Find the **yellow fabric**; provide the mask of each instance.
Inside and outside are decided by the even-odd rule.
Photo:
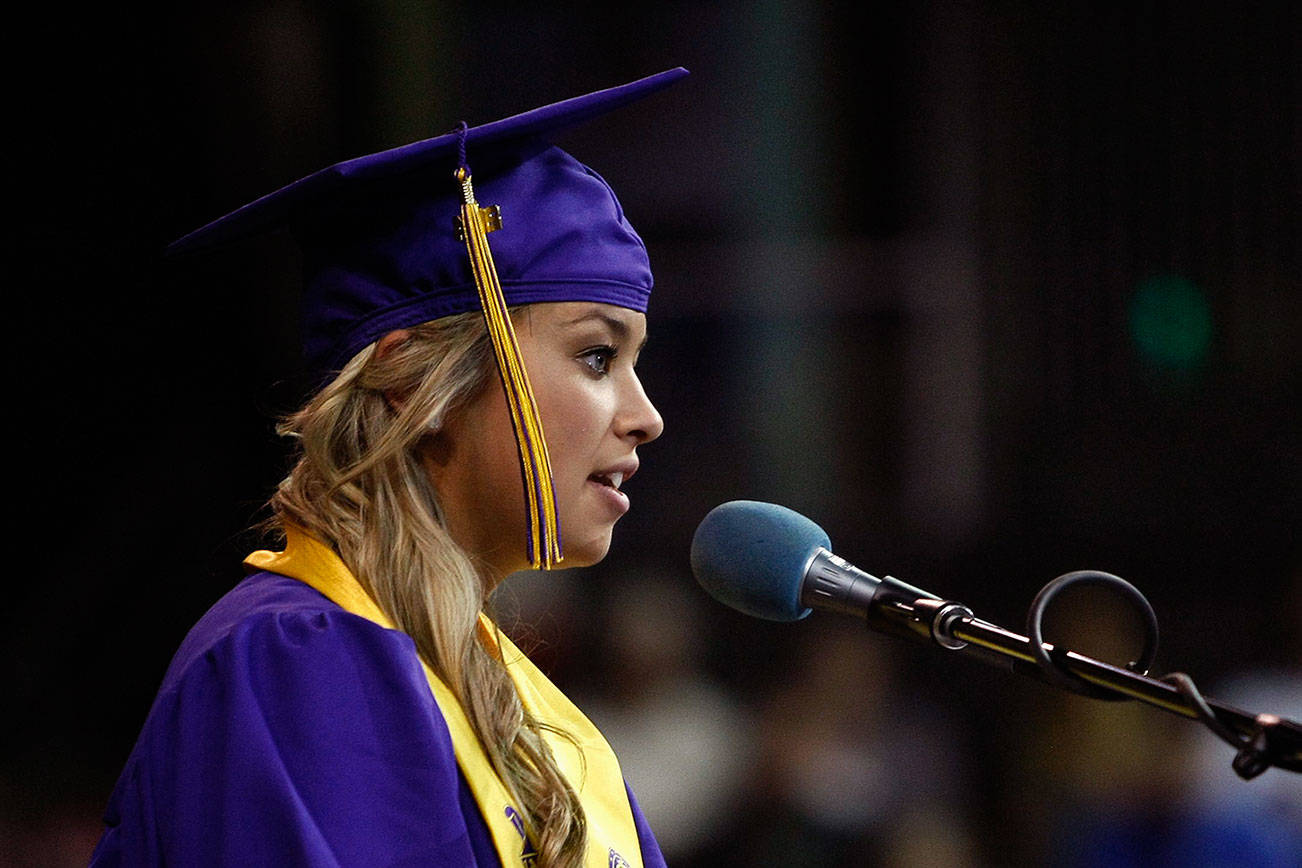
[[[578,792],[587,819],[588,839],[584,865],[594,868],[608,868],[613,864],[626,864],[632,868],[643,868],[637,832],[617,758],[599,731],[485,615],[480,615],[480,639],[506,666],[518,690],[523,706],[535,719],[571,736],[577,744],[546,731],[543,736],[570,785]],[[534,848],[526,845],[512,817],[514,811],[505,786],[496,775],[466,715],[448,686],[422,662],[431,691],[448,726],[458,764],[485,819],[503,866],[534,866]],[[389,629],[396,629],[332,549],[299,529],[290,527],[284,552],[256,551],[244,561],[249,567],[289,576],[311,586],[345,610]]]

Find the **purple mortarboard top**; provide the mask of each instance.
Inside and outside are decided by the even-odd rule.
[[[304,354],[310,371],[332,372],[388,331],[480,308],[465,244],[459,238],[455,220],[461,204],[460,186],[453,179],[463,143],[479,203],[501,207],[503,228],[493,233],[489,243],[507,305],[547,301],[596,301],[644,312],[653,282],[644,245],[627,220],[612,191],[597,174],[542,138],[606,113],[670,85],[688,73],[678,67],[611,89],[594,92],[493,122],[339,163],[296,181],[181,238],[168,246],[168,254],[191,253],[288,225],[304,252]]]

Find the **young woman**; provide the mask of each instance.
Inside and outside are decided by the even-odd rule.
[[[175,250],[194,251],[277,225],[290,224],[306,255],[305,344],[309,363],[327,382],[281,429],[298,443],[298,461],[271,501],[284,550],[256,552],[245,562],[250,575],[202,618],[178,650],[109,806],[94,864],[662,866],[663,859],[606,743],[589,721],[481,613],[486,598],[506,574],[520,569],[591,565],[606,555],[613,525],[630,506],[621,486],[638,469],[637,447],[659,436],[662,422],[633,370],[646,333],[645,310],[651,279],[644,248],[604,180],[540,137],[665,87],[686,72],[673,70],[641,81],[333,167],[268,196],[180,240]]]

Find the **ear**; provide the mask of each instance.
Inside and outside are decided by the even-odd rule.
[[[410,331],[406,329],[399,329],[387,333],[379,339],[375,353],[377,358],[382,358],[407,339],[410,335]]]
[[[374,356],[377,360],[382,359],[404,343],[410,336],[409,330],[399,329],[387,333],[380,338],[377,344]],[[406,401],[406,395],[393,390],[387,390],[384,394],[386,402],[394,413],[401,413]]]

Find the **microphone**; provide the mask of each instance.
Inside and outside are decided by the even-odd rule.
[[[775,504],[740,500],[722,504],[711,510],[696,529],[691,548],[691,567],[700,585],[717,600],[748,615],[775,621],[797,621],[807,616],[814,607],[866,618],[870,625],[888,632],[934,639],[947,648],[960,648],[966,643],[951,636],[947,628],[957,617],[972,617],[971,611],[892,577],[875,577],[832,553],[829,537],[819,525],[797,512]]]
[[[698,526],[691,545],[691,567],[700,585],[720,602],[747,615],[775,621],[798,621],[817,608],[858,616],[879,631],[928,640],[944,648],[1007,664],[1012,670],[1068,690],[1103,699],[1134,699],[1205,724],[1238,751],[1233,768],[1246,779],[1271,766],[1302,772],[1302,725],[1273,714],[1254,715],[1203,696],[1186,674],[1173,673],[1160,680],[1146,677],[1156,646],[1156,619],[1144,595],[1119,577],[1091,570],[1062,575],[1041,589],[1028,614],[1028,637],[979,619],[964,605],[939,598],[890,576],[876,578],[832,553],[827,533],[810,519],[783,506],[753,501],[732,501],[713,508]],[[1040,620],[1050,600],[1063,588],[1078,583],[1105,584],[1126,593],[1146,611],[1149,621],[1142,661],[1120,668],[1042,641]]]

